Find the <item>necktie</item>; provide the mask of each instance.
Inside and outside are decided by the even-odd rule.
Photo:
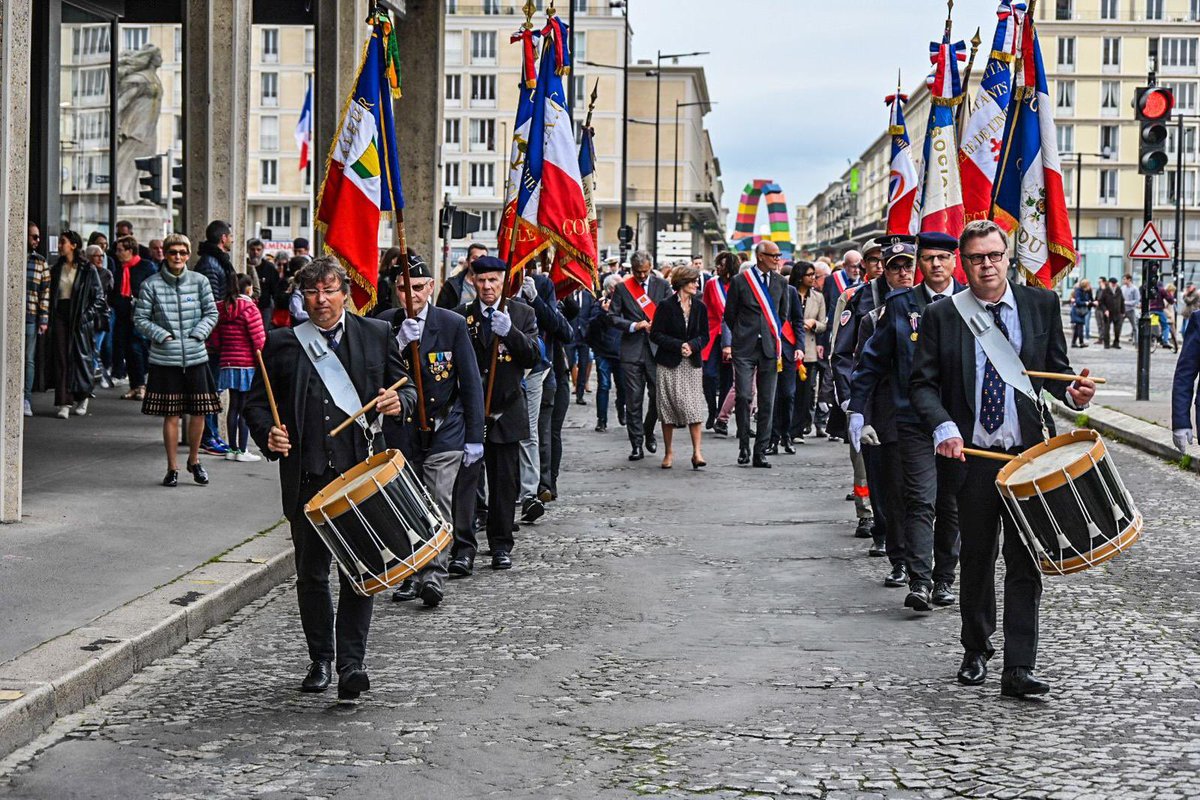
[[[492,337],[492,331],[491,320],[495,309],[491,307],[485,307],[483,310],[484,317],[483,330],[483,341],[485,345],[490,344]]]
[[[980,420],[985,431],[990,434],[995,433],[1004,422],[1005,416],[1005,384],[989,358],[985,365],[981,395]],[[992,314],[996,327],[1007,339],[1010,335],[1001,317],[1002,304],[988,304],[987,309]]]
[[[337,338],[342,329],[342,324],[340,323],[328,330],[319,329],[322,334],[326,339],[330,350],[336,352],[340,343]]]

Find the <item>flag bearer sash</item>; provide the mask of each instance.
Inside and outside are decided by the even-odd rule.
[[[643,286],[634,278],[631,276],[624,281],[625,286],[648,320],[652,322],[656,311],[656,305],[648,296]]]
[[[758,280],[753,276],[753,270],[746,270],[743,274],[768,324],[775,346],[777,362],[777,371],[782,371],[782,340],[780,323],[772,300],[762,287]]]

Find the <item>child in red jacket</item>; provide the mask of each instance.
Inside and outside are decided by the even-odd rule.
[[[266,338],[261,313],[251,297],[252,281],[248,275],[240,275],[219,306],[219,319],[214,334],[214,348],[220,355],[220,368],[217,392],[229,390],[227,421],[230,450],[225,459],[246,462],[258,462],[261,457],[248,451],[249,439],[248,425],[243,419],[242,410],[255,373],[255,353],[263,348]]]

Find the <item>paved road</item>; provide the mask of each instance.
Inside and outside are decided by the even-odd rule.
[[[854,532],[844,445],[811,443],[770,471],[735,467],[733,442],[705,440],[711,466],[701,473],[626,462],[621,430],[600,436],[583,427],[588,409],[572,408],[562,495],[545,522],[521,531],[512,573],[483,572],[454,586],[445,606],[432,613],[379,601],[368,664],[376,688],[362,704],[337,705],[329,698],[294,691],[306,662],[290,584],[281,588],[0,763],[0,794],[18,798],[159,798],[506,797],[623,798],[645,793],[682,797],[1194,797],[1200,794],[1200,692],[1194,672],[1200,657],[1200,604],[1192,561],[1197,477],[1120,446],[1117,461],[1148,518],[1149,533],[1131,553],[1088,573],[1047,583],[1040,672],[1056,687],[1048,702],[1000,699],[995,676],[982,688],[961,688],[952,681],[959,657],[955,609],[918,617],[901,608],[902,591],[883,588],[883,560],[866,558]]]

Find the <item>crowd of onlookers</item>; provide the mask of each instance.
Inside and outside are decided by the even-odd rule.
[[[1107,348],[1120,349],[1122,326],[1128,322],[1129,342],[1136,344],[1141,305],[1144,289],[1135,284],[1131,274],[1125,274],[1120,282],[1116,277],[1098,278],[1098,289],[1094,291],[1090,281],[1084,278],[1076,284],[1069,299],[1072,328],[1072,347],[1088,347],[1092,337],[1092,320],[1097,319],[1099,332],[1094,342]],[[1149,308],[1154,339],[1164,347],[1178,352],[1179,343],[1193,313],[1200,308],[1200,293],[1194,283],[1187,283],[1183,295],[1178,295],[1176,283],[1158,281],[1149,290]]]

